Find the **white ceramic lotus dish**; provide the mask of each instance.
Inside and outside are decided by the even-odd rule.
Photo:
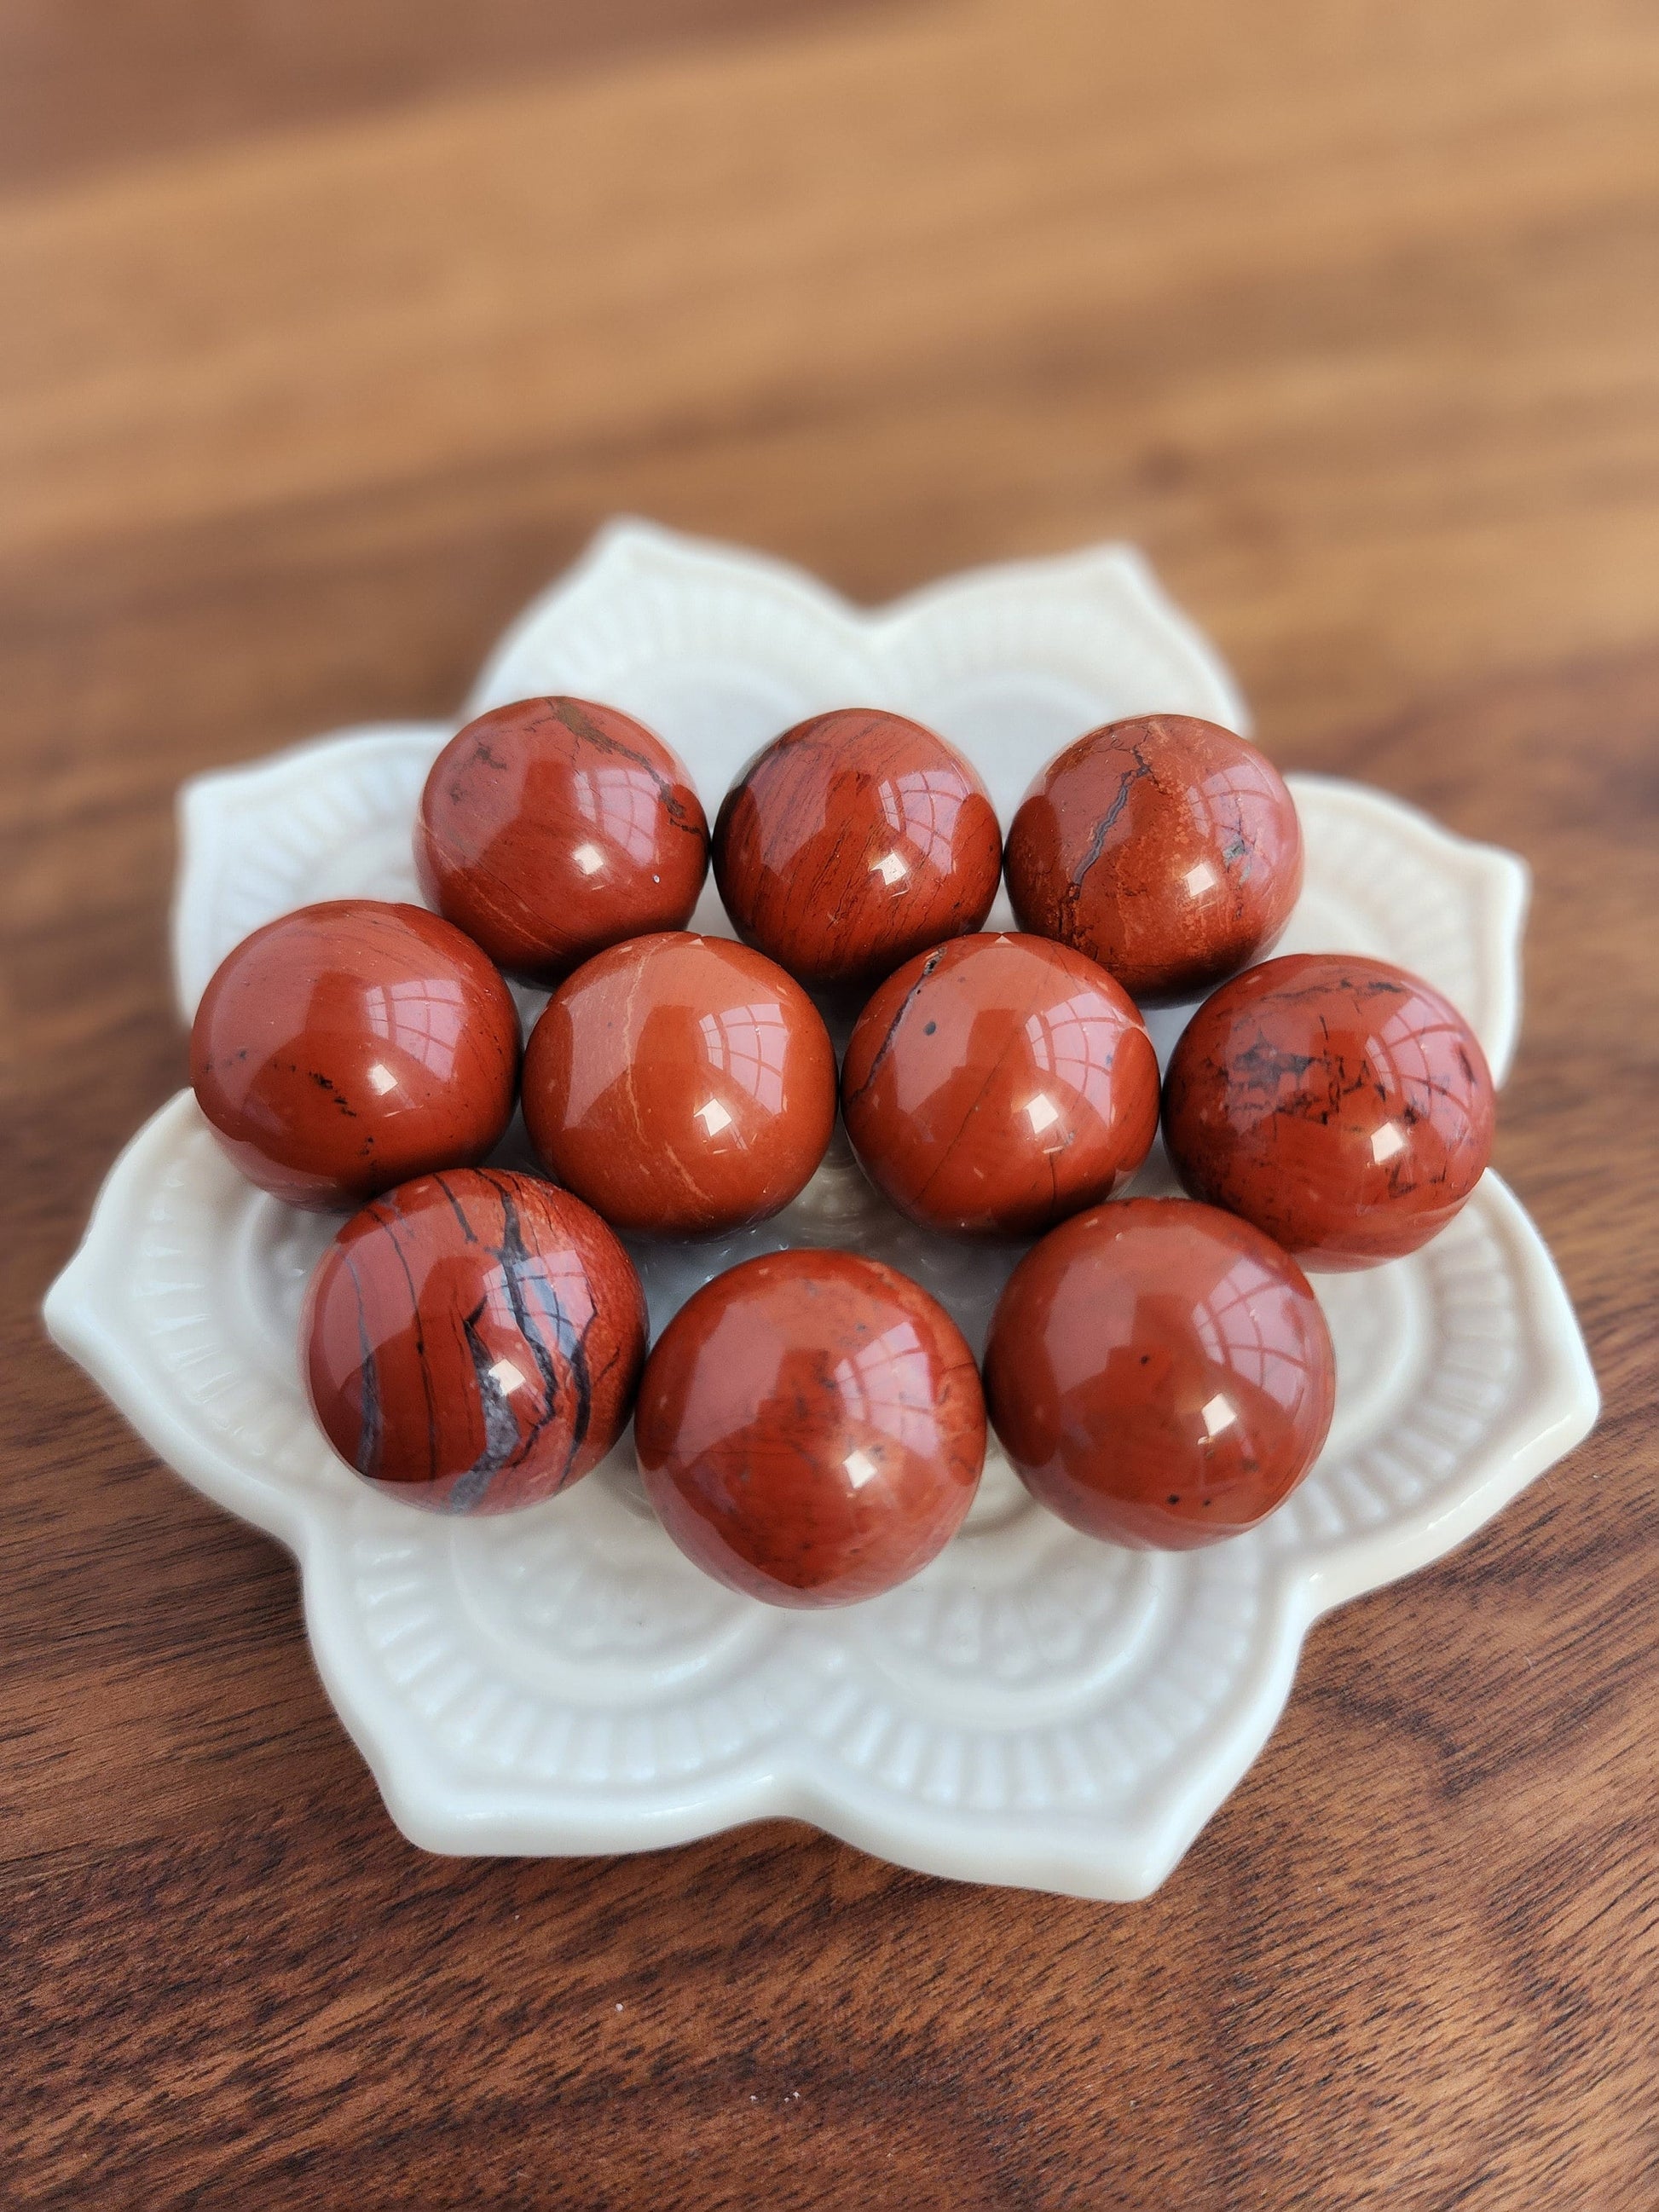
[[[1125,1900],[1154,1889],[1253,1759],[1287,1698],[1304,1632],[1319,1614],[1450,1550],[1588,1433],[1598,1407],[1593,1374],[1555,1267],[1525,1212],[1495,1176],[1426,1252],[1368,1274],[1320,1279],[1341,1370],[1336,1425],[1317,1469],[1283,1510],[1250,1535],[1191,1554],[1133,1554],[1079,1536],[1030,1504],[994,1447],[968,1528],[917,1581],[868,1605],[818,1617],[775,1611],[705,1581],[658,1530],[640,1495],[628,1443],[572,1493],[513,1517],[449,1522],[401,1506],[361,1485],[324,1445],[301,1395],[295,1334],[302,1285],[332,1225],[253,1192],[223,1160],[185,1091],[153,1117],[111,1171],[82,1246],[49,1294],[47,1323],[157,1453],[204,1492],[288,1544],[301,1564],[307,1624],[322,1679],[405,1833],[434,1851],[612,1853],[672,1844],[763,1815],[797,1815],[884,1857],[936,1874]],[[1165,708],[1246,726],[1228,673],[1127,548],[969,574],[869,614],[777,563],[623,522],[525,615],[489,660],[465,712],[543,690],[604,697],[654,725],[690,764],[711,812],[735,769],[768,736],[808,713],[849,702],[889,705],[942,729],[978,762],[1006,821],[1033,772],[1061,742],[1110,716]],[[253,927],[297,904],[349,893],[414,897],[409,830],[423,773],[453,724],[356,729],[186,788],[173,948],[185,1015],[221,957]],[[1501,1079],[1516,1040],[1525,872],[1512,856],[1459,840],[1377,792],[1301,777],[1308,885],[1284,949],[1341,948],[1389,957],[1438,984],[1471,1018]],[[638,1247],[657,1327],[695,1285],[750,1250],[802,1242],[849,1243],[892,1259],[944,1297],[977,1343],[1008,1263],[915,1231],[890,1214],[842,1155],[779,1220],[714,1248]],[[1179,1032],[1180,1012],[1154,1018],[1161,1046]],[[710,889],[702,926],[724,927]]]

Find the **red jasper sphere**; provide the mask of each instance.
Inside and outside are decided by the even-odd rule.
[[[502,969],[528,981],[551,986],[601,949],[632,936],[680,927],[690,918],[706,875],[708,845],[706,817],[684,764],[650,730],[614,708],[560,696],[527,700],[489,711],[465,726],[438,756],[422,793],[415,838],[416,866],[424,895],[440,912],[473,938]]]
[[[1005,861],[1010,898],[1022,927],[1072,945],[1103,965],[1137,1000],[1157,1005],[1194,998],[1271,948],[1286,927],[1302,885],[1303,844],[1293,799],[1273,766],[1255,745],[1214,724],[1190,717],[1164,714],[1118,721],[1084,735],[1050,762],[1022,803],[1009,832]]]
[[[921,1571],[962,1524],[975,1492],[985,1450],[985,1407],[971,1352],[948,1314],[907,1276],[842,1250],[793,1250],[747,1261],[699,1290],[668,1326],[650,1356],[635,1413],[635,1443],[647,1492],[672,1538],[696,1563],[727,1586],[781,1606],[814,1608],[876,1596]]]
[[[310,1286],[301,1336],[307,1386],[317,1419],[335,1449],[365,1480],[411,1503],[450,1513],[493,1514],[530,1504],[569,1486],[604,1458],[626,1425],[645,1352],[646,1309],[640,1285],[624,1250],[607,1226],[576,1199],[532,1177],[483,1170],[423,1176],[375,1200],[347,1223],[323,1257]]]
[[[1189,1193],[1255,1223],[1313,1270],[1347,1270],[1372,1266],[1416,1249],[1439,1231],[1467,1201],[1490,1159],[1496,1097],[1484,1053],[1468,1023],[1437,990],[1389,963],[1346,954],[1290,955],[1249,970],[1215,993],[1194,1015],[1172,1054],[1164,1091],[1164,1130],[1172,1162]]]
[[[1328,1328],[1307,1280],[1293,1261],[1247,1222],[1185,1200],[1142,1199],[1108,1204],[1065,1222],[1031,1249],[1012,1275],[992,1321],[983,1370],[991,1420],[1016,1469],[1038,1501],[1081,1532],[1133,1547],[1189,1548],[1248,1530],[1279,1505],[1310,1468],[1328,1434],[1334,1404],[1335,1363]]]
[[[908,962],[877,990],[856,1023],[843,1062],[842,1108],[849,1137],[867,1174],[893,1203],[923,1224],[959,1233],[1036,1234],[1070,1213],[1108,1197],[1141,1165],[1158,1127],[1158,1074],[1155,1052],[1138,1011],[1109,975],[1080,953],[1036,937],[980,934],[955,939]]]
[[[303,908],[254,932],[226,957],[207,986],[191,1027],[191,1076],[198,1101],[222,1146],[247,1178],[286,1202],[315,1209],[347,1208],[428,1168],[475,1164],[500,1140],[512,1113],[520,1048],[518,1014],[503,980],[476,944],[447,922],[416,906],[352,899]]]
[[[706,1233],[763,1220],[794,1198],[818,1165],[835,1126],[836,1059],[823,1022],[801,987],[761,954],[728,939],[678,933],[633,939],[596,957],[559,988],[536,1025],[526,1055],[523,1090],[526,1125],[533,1146],[553,1175],[623,1231],[673,1237]]]
[[[719,810],[713,859],[720,894],[738,933],[810,986],[868,985],[920,951],[981,927],[999,886],[1001,847],[995,811],[978,774],[944,738],[903,716],[873,710],[845,709],[818,715],[786,732],[750,761]]]

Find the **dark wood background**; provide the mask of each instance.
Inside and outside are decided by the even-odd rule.
[[[1659,12],[1645,0],[9,0],[0,16],[0,613],[7,1108],[0,1845],[4,1962],[0,2197],[8,2205],[1088,2208],[1650,2208],[1659,2202],[1654,1352],[1659,1281],[1655,793],[1659,777]],[[40,1335],[34,1313],[116,1149],[183,1075],[163,957],[173,787],[182,776],[354,719],[447,713],[500,624],[618,508],[779,550],[872,600],[970,562],[1133,537],[1234,660],[1280,762],[1363,776],[1532,861],[1528,1021],[1498,1156],[1559,1255],[1607,1395],[1599,1434],[1450,1560],[1323,1624],[1266,1755],[1154,1901],[1118,1910],[924,1880],[781,1824],[638,1860],[474,1863],[422,1857],[394,1832],[314,1680],[288,1559],[160,1468]]]

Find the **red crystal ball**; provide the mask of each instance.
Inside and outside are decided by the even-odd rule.
[[[1161,1005],[1194,998],[1271,949],[1285,927],[1303,884],[1303,845],[1294,801],[1278,772],[1257,747],[1217,725],[1191,717],[1163,714],[1118,721],[1087,733],[1058,755],[1036,779],[1012,823],[1005,856],[1009,896],[1021,927],[1074,946],[1105,967],[1139,1002]]]
[[[941,737],[902,716],[875,710],[848,709],[821,714],[786,731],[750,761],[718,811],[713,860],[720,896],[738,934],[811,987],[867,986],[921,950],[980,927],[996,896],[1002,847],[995,811],[977,772]]]
[[[420,1177],[377,1198],[345,1224],[325,1255],[310,1285],[301,1334],[306,1379],[317,1419],[337,1452],[368,1481],[410,1503],[453,1514],[495,1514],[528,1505],[570,1486],[606,1455],[626,1425],[645,1353],[645,1299],[629,1260],[612,1232],[580,1201],[531,1176],[461,1169]]]
[[[284,1201],[316,1209],[346,1208],[430,1168],[476,1164],[500,1140],[512,1114],[520,1042],[517,1011],[501,976],[472,941],[446,921],[415,906],[351,899],[301,908],[254,932],[225,958],[206,988],[191,1028],[191,1077],[198,1101],[222,1146],[247,1178]]]
[[[438,756],[422,793],[415,838],[415,859],[423,894],[440,912],[473,938],[503,969],[527,981],[551,986],[599,951],[631,936],[682,927],[691,915],[706,876],[708,845],[706,817],[683,763],[649,729],[613,707],[561,696],[531,699],[489,711],[465,726]]]
[[[1139,1012],[1121,988],[1092,961],[1066,947],[1030,936],[981,934],[955,939],[908,962],[877,990],[856,1023],[843,1063],[842,1104],[848,1135],[868,1176],[896,1206],[924,1225],[958,1233],[1037,1234],[1066,1215],[1108,1197],[1141,1165],[1156,1133],[1158,1103],[1157,1056]]]
[[[1311,1269],[1348,1271],[1413,1252],[1439,1231],[1468,1200],[1491,1158],[1496,1115],[1493,1080],[1471,1027],[1439,992],[1392,964],[1346,954],[1290,955],[1252,969],[1217,991],[1194,1015],[1172,1054],[1164,1091],[1164,1127],[1168,1150],[1185,1188],[1255,1223]]]
[[[992,1425],[1027,1487],[1038,1501],[1079,1531],[1136,1548],[1186,1549],[1246,1531],[1278,1506],[1310,1469],[1328,1431],[1334,1403],[1335,1362],[1328,1326],[1306,1279],[1292,1260],[1248,1222],[1186,1200],[1139,1199],[1107,1204],[1063,1223],[1026,1255],[1010,1279],[993,1318],[985,1358],[985,1386]]]
[[[556,992],[532,1033],[522,1085],[526,1125],[532,1144],[552,1174],[623,1231],[673,1237],[708,1233],[756,1222],[778,1211],[802,1189],[823,1155],[835,1124],[836,1063],[824,1023],[803,989],[771,961],[732,940],[680,933],[631,939],[589,961]]]
[[[817,1608],[871,1598],[912,1577],[940,1551],[963,1522],[976,1490],[985,1449],[984,1401],[971,1353],[950,1316],[916,1284],[889,1267],[846,1252],[793,1250],[750,1260],[711,1281],[686,1304],[653,1349],[636,1407],[635,1442],[646,1489],[670,1536],[691,1559],[727,1586],[780,1606]]]

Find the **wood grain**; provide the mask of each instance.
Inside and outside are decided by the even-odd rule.
[[[1642,0],[1411,0],[1367,12],[1304,0],[1103,9],[1077,0],[856,8],[823,0],[342,9],[25,3],[0,34],[0,636],[7,1188],[0,1447],[5,1462],[0,2199],[21,2205],[1123,2207],[1228,2212],[1371,2206],[1643,2212],[1659,2201],[1655,1310],[1659,1310],[1659,996],[1651,943],[1659,772],[1659,16]],[[1498,1156],[1555,1249],[1590,1338],[1607,1402],[1598,1435],[1450,1560],[1322,1624],[1267,1752],[1155,1900],[1123,1911],[925,1881],[781,1825],[631,1861],[500,1863],[424,1858],[398,1838],[314,1680],[287,1559],[159,1468],[40,1334],[34,1311],[118,1146],[182,1074],[164,967],[173,788],[185,774],[354,719],[448,712],[496,629],[618,508],[778,550],[872,599],[973,561],[1130,536],[1232,656],[1279,763],[1364,776],[1526,854],[1535,870],[1526,1029]]]
[[[0,17],[0,177],[29,185],[271,130],[385,111],[530,72],[570,76],[635,54],[842,13],[871,0],[607,0],[605,7],[545,6],[541,0],[470,0],[465,9],[402,5],[402,0],[356,0],[346,8],[316,0],[14,0]]]

